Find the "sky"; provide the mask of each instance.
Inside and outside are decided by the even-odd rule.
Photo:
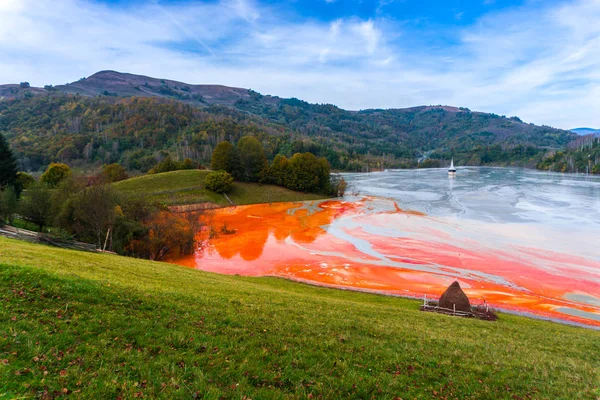
[[[219,84],[253,89],[261,93],[302,99],[314,103],[331,103],[346,109],[399,108],[420,105],[451,105],[520,118],[524,121],[567,129],[585,126],[600,128],[600,0],[381,0],[375,1],[351,0],[223,0],[219,1],[161,0],[0,0],[0,83],[30,82],[34,86],[72,82],[101,70],[114,70],[198,84]]]

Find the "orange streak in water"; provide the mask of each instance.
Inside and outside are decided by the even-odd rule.
[[[273,275],[323,285],[411,296],[439,296],[456,276],[475,305],[485,301],[500,308],[533,313],[543,316],[600,326],[600,306],[565,299],[567,293],[583,294],[595,299],[600,298],[600,286],[596,277],[600,269],[600,263],[585,258],[526,247],[497,249],[453,239],[459,228],[419,213],[404,211],[391,201],[386,210],[379,210],[371,204],[373,198],[355,202],[329,201],[311,203],[308,207],[301,203],[281,203],[244,206],[217,210],[208,222],[220,234],[208,241],[208,229],[197,239],[205,245],[194,256],[178,260],[179,264],[214,272],[255,276]],[[421,235],[421,239],[368,232],[363,227],[387,228],[402,224]],[[370,250],[366,251],[328,229],[331,224],[352,218],[354,225],[338,227],[343,235],[367,243]],[[598,316],[594,319],[559,312],[561,306]],[[492,276],[503,278],[512,285],[503,284]],[[219,231],[235,232],[227,234]]]

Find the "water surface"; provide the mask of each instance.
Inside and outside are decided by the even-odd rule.
[[[206,234],[199,238],[202,245],[193,257],[180,260],[181,264],[216,272],[257,276],[274,275],[319,284],[400,295],[437,297],[456,278],[475,304],[486,302],[503,309],[533,313],[542,316],[600,326],[600,249],[597,238],[600,231],[600,178],[594,177],[549,173],[516,169],[484,168],[461,168],[455,178],[449,178],[445,169],[390,171],[366,174],[347,174],[348,194],[343,200],[255,205],[223,209],[212,215],[209,222],[217,232],[224,226],[234,234],[221,233],[209,240]]]

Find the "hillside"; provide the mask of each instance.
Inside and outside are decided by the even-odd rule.
[[[570,131],[577,134],[577,135],[584,136],[592,134],[599,135],[600,135],[600,129],[586,128],[574,128],[576,129],[571,129]]]
[[[546,149],[561,148],[578,136],[571,132],[524,123],[517,117],[506,117],[447,106],[425,106],[402,109],[347,111],[332,105],[312,104],[294,98],[290,99],[262,95],[251,90],[214,85],[195,85],[111,71],[103,71],[69,85],[47,86],[43,89],[17,85],[0,85],[0,132],[9,138],[24,168],[38,171],[50,162],[59,160],[89,167],[109,162],[122,162],[130,169],[144,171],[166,151],[178,157],[191,157],[204,164],[208,163],[212,149],[217,142],[227,139],[235,142],[242,133],[260,136],[270,159],[279,152],[289,157],[296,152],[308,151],[327,158],[334,169],[353,171],[376,168],[411,167],[417,165],[417,159],[427,157],[438,159],[443,165],[452,156],[458,164],[483,165],[534,165]]]
[[[187,398],[199,396],[203,398],[379,398],[537,398],[594,399],[600,395],[598,389],[600,356],[596,350],[600,332],[504,314],[495,322],[462,319],[418,311],[419,301],[306,286],[278,279],[216,275],[166,264],[113,256],[56,249],[0,238],[1,333],[0,338],[0,398],[30,397],[51,398],[67,394],[83,398]]]
[[[134,195],[142,193],[151,200],[155,200],[168,205],[174,205],[193,204],[207,202],[223,205],[229,204],[224,196],[206,189],[204,180],[209,171],[193,170],[176,171],[142,176],[114,183],[113,187],[121,192]],[[273,185],[250,183],[236,181],[228,195],[232,202],[238,205],[274,202],[280,202],[314,200],[324,198],[324,195],[297,192],[283,187]]]

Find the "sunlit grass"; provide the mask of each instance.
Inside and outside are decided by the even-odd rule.
[[[205,188],[204,179],[210,171],[196,170],[182,170],[133,178],[113,184],[116,189],[124,193],[147,196],[152,199],[171,205],[210,202],[222,205],[229,204],[224,196],[211,191]],[[290,190],[279,186],[239,182],[235,181],[232,190],[227,196],[237,205],[273,202],[298,201],[321,199],[327,196],[312,194],[307,194]]]
[[[138,396],[165,398],[191,398],[196,392],[200,398],[343,398],[463,398],[484,399],[511,398],[594,399],[600,396],[600,332],[504,314],[495,322],[460,319],[418,311],[419,301],[313,287],[273,278],[253,278],[212,274],[167,264],[101,254],[74,252],[0,238],[0,398],[29,397],[67,393],[83,398],[132,398]]]

